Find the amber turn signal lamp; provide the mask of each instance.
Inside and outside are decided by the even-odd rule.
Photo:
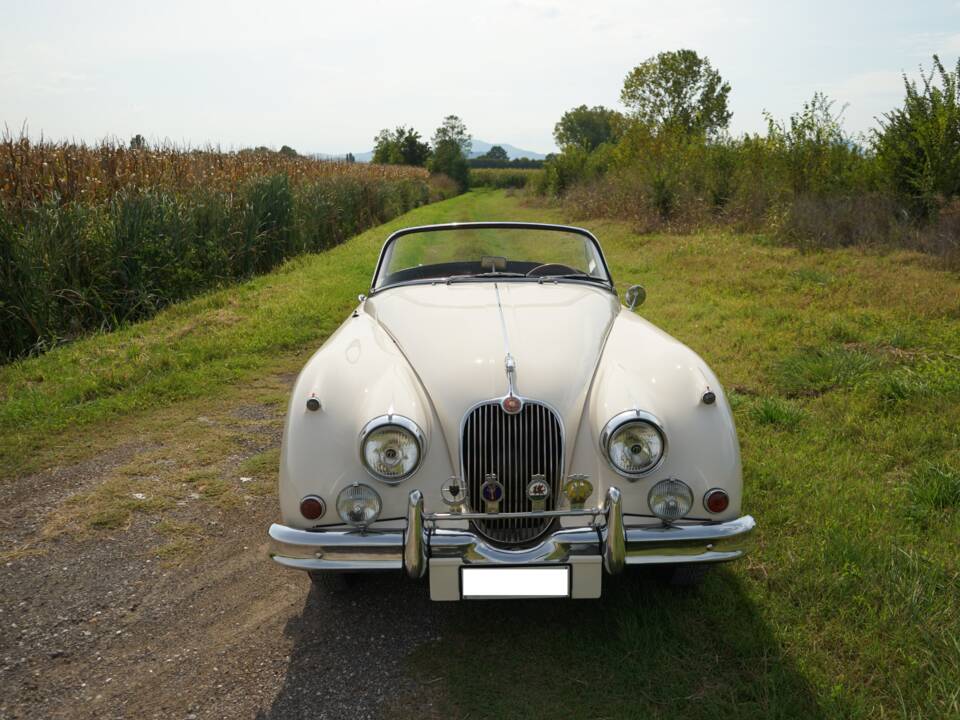
[[[302,499],[300,503],[300,511],[304,518],[311,520],[319,519],[325,512],[325,505],[322,499],[316,496],[307,496]]]
[[[712,489],[707,492],[704,497],[704,507],[711,513],[720,513],[726,510],[729,504],[729,498],[726,492],[720,489]]]

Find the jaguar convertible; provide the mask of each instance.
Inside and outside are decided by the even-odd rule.
[[[630,286],[621,302],[597,239],[579,227],[498,221],[412,227],[393,233],[384,243],[369,290],[349,317],[307,363],[295,383],[284,429],[279,485],[281,523],[270,526],[271,557],[283,566],[308,571],[314,579],[337,573],[389,572],[427,579],[433,600],[601,596],[603,577],[641,566],[658,566],[677,583],[695,582],[710,565],[743,557],[756,522],[740,514],[742,481],[739,445],[730,408],[717,378],[697,354],[634,312],[646,295],[640,286]]]

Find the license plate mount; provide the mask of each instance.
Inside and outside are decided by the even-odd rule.
[[[567,598],[571,597],[571,568],[567,565],[557,566],[481,567],[463,566],[460,574],[461,596],[464,600],[517,599],[536,599]]]

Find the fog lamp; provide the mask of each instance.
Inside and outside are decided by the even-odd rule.
[[[374,522],[378,517],[381,511],[381,499],[375,490],[368,486],[360,484],[355,484],[342,489],[337,498],[337,508],[340,518],[346,523],[356,526],[364,527]]]
[[[672,521],[682,518],[690,511],[693,501],[693,494],[688,484],[676,479],[665,479],[655,484],[651,489],[648,496],[648,504],[653,514],[664,521]]]

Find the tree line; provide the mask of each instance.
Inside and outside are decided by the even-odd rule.
[[[729,131],[731,86],[707,58],[687,49],[660,53],[628,71],[619,97],[624,110],[582,104],[564,113],[554,127],[554,137],[562,152],[548,158],[536,188],[539,193],[563,197],[581,213],[628,216],[648,226],[692,227],[720,221],[747,228],[772,229],[795,240],[837,245],[918,237],[932,249],[957,256],[960,231],[960,62],[951,70],[936,56],[918,81],[904,77],[905,96],[902,106],[883,114],[868,134],[854,136],[843,130],[843,109],[819,92],[784,122],[765,112],[767,132],[732,136]]]
[[[457,115],[448,115],[435,131],[430,142],[425,141],[416,129],[400,126],[393,130],[383,129],[374,139],[373,163],[389,165],[404,165],[425,167],[433,174],[446,175],[455,181],[462,191],[469,187],[469,168],[468,161],[472,148],[472,139],[464,122]]]

